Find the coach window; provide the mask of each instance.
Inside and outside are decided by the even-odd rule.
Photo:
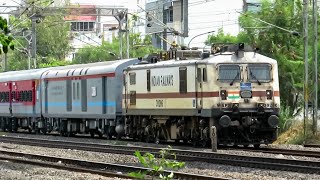
[[[79,81],[77,84],[77,99],[80,99],[80,92]]]
[[[150,70],[147,70],[147,91],[149,92],[151,90],[150,81]]]
[[[73,99],[75,99],[76,95],[76,93],[75,82],[73,82],[73,88],[72,86],[73,92]]]
[[[16,101],[16,92],[14,91],[12,91],[12,97],[11,97],[13,101]]]
[[[6,102],[9,102],[9,92],[6,92]]]
[[[28,91],[28,101],[31,102],[32,100],[32,91]]]
[[[182,67],[180,68],[179,69],[179,76],[180,84],[179,89],[180,93],[187,93],[187,69],[186,67]]]
[[[240,79],[240,66],[238,65],[220,65],[219,68],[219,79],[217,80],[221,81],[225,81],[229,82],[232,81],[230,82],[239,81]]]
[[[134,73],[129,73],[130,81],[130,85],[135,85],[136,83],[136,74]]]

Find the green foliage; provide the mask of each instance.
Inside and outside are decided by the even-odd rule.
[[[239,39],[235,36],[233,36],[229,34],[224,34],[223,30],[224,29],[220,28],[217,33],[216,35],[209,35],[208,38],[205,43],[208,45],[211,45],[213,43],[235,43],[239,42]]]
[[[71,48],[69,44],[69,39],[70,23],[66,23],[63,19],[63,16],[47,16],[41,23],[37,24],[37,54],[42,57],[48,57],[53,58],[59,60],[63,60],[66,56],[70,50]]]
[[[280,92],[282,102],[281,103],[286,117],[291,117],[300,104],[300,103],[296,101],[296,94],[301,97],[302,96],[304,80],[303,41],[303,37],[294,36],[290,33],[266,24],[254,19],[256,18],[265,21],[279,27],[281,27],[292,31],[303,32],[302,13],[302,8],[301,1],[293,1],[279,0],[275,1],[267,0],[262,0],[262,5],[259,11],[255,12],[247,12],[239,17],[240,25],[243,30],[236,37],[225,34],[220,29],[216,35],[208,36],[207,43],[220,42],[229,42],[233,43],[242,42],[246,43],[254,47],[259,47],[260,53],[269,57],[277,60],[278,65]],[[309,61],[310,65],[314,65],[311,59],[311,48],[309,48]],[[283,127],[285,127],[287,123],[283,122]],[[320,52],[320,44],[317,51]],[[320,68],[319,63],[318,66]]]
[[[7,54],[9,49],[14,50],[13,36],[9,35],[10,31],[8,25],[7,19],[3,18],[0,15],[0,30],[3,32],[0,32],[0,41],[2,48],[0,51],[0,55],[3,51],[3,53]]]
[[[138,151],[135,152],[135,155],[143,166],[151,169],[145,172],[133,172],[129,173],[129,176],[139,179],[144,179],[147,174],[152,176],[152,178],[157,177],[161,179],[172,179],[174,175],[172,171],[169,175],[164,174],[164,169],[169,169],[173,170],[183,168],[185,165],[185,163],[176,161],[176,156],[174,153],[170,153],[171,147],[169,146],[168,148],[160,150],[159,154],[159,158],[156,158],[155,155],[154,155],[150,153],[146,153],[143,155]],[[174,159],[172,160],[168,160],[168,158]]]
[[[45,68],[50,67],[63,66],[70,65],[71,63],[71,62],[63,60],[57,60],[53,58],[50,58],[45,60],[41,60],[43,61],[39,63],[39,68]]]
[[[97,62],[115,60],[119,58],[119,39],[115,38],[114,38],[112,43],[107,42],[103,42],[101,46],[88,46],[79,50],[77,53],[73,63],[79,64]],[[137,34],[130,34],[129,39],[130,43],[130,47],[129,52],[130,57],[142,57],[146,55],[154,52],[157,51],[151,44],[151,36],[146,36],[143,40],[140,34],[139,33]],[[125,57],[126,53],[125,48],[123,48],[123,57]],[[115,56],[111,54],[114,52]]]

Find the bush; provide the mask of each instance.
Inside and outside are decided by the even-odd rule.
[[[138,151],[135,152],[135,156],[139,159],[139,161],[144,167],[149,168],[150,168],[150,170],[143,172],[133,172],[129,173],[129,176],[139,179],[144,179],[146,175],[151,175],[153,180],[155,177],[159,177],[161,179],[172,179],[174,175],[172,171],[169,175],[164,174],[164,170],[167,169],[173,170],[183,168],[185,165],[185,163],[176,161],[176,157],[175,153],[170,153],[171,148],[169,145],[168,148],[160,150],[159,153],[159,158],[156,158],[155,155],[154,155],[150,153],[146,153],[143,155]],[[174,159],[172,160],[168,160],[168,158]]]

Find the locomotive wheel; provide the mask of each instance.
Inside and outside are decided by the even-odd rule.
[[[112,139],[112,135],[108,134],[107,134],[106,138],[107,140],[111,140]]]
[[[94,132],[90,132],[91,139],[92,138],[94,138],[95,134]]]
[[[245,144],[247,145],[243,145],[244,148],[248,148],[249,145]]]
[[[103,136],[103,134],[102,133],[98,133],[99,138],[102,138]]]

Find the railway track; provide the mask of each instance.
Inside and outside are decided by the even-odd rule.
[[[304,144],[304,147],[316,148],[320,148],[320,144]]]
[[[300,156],[309,157],[320,158],[320,153],[319,151],[301,150],[284,149],[274,148],[261,148],[257,149],[253,148],[232,148],[228,147],[226,148],[222,148],[225,150],[241,150],[253,152],[269,153],[274,154],[290,155],[295,156]]]
[[[104,163],[91,161],[87,161],[78,159],[63,158],[51,156],[48,156],[33,154],[16,152],[0,150],[0,160],[7,160],[13,162],[27,164],[36,165],[44,167],[48,167],[66,170],[73,171],[88,173],[97,174],[104,176],[111,177],[118,177],[122,178],[133,179],[126,174],[132,172],[146,171],[151,169],[146,168],[133,166],[116,164],[112,163]],[[214,180],[230,180],[230,179],[193,174],[177,172],[173,172],[174,174],[174,178],[179,179]],[[165,174],[170,174],[172,171],[164,171]]]
[[[209,152],[195,151],[176,149],[171,150],[177,155],[177,159],[183,161],[195,161],[211,163],[255,168],[267,169],[289,171],[305,173],[313,173],[320,174],[320,161],[307,161],[299,160],[283,159],[271,158],[259,157],[243,156]],[[133,155],[134,151],[139,151],[142,153],[148,152],[157,154],[161,148],[144,147],[136,146],[110,145],[103,144],[83,143],[67,141],[60,141],[43,139],[27,138],[21,138],[5,136],[0,136],[0,142],[20,144],[27,145],[47,147],[53,148],[72,149],[108,153],[120,154]]]

